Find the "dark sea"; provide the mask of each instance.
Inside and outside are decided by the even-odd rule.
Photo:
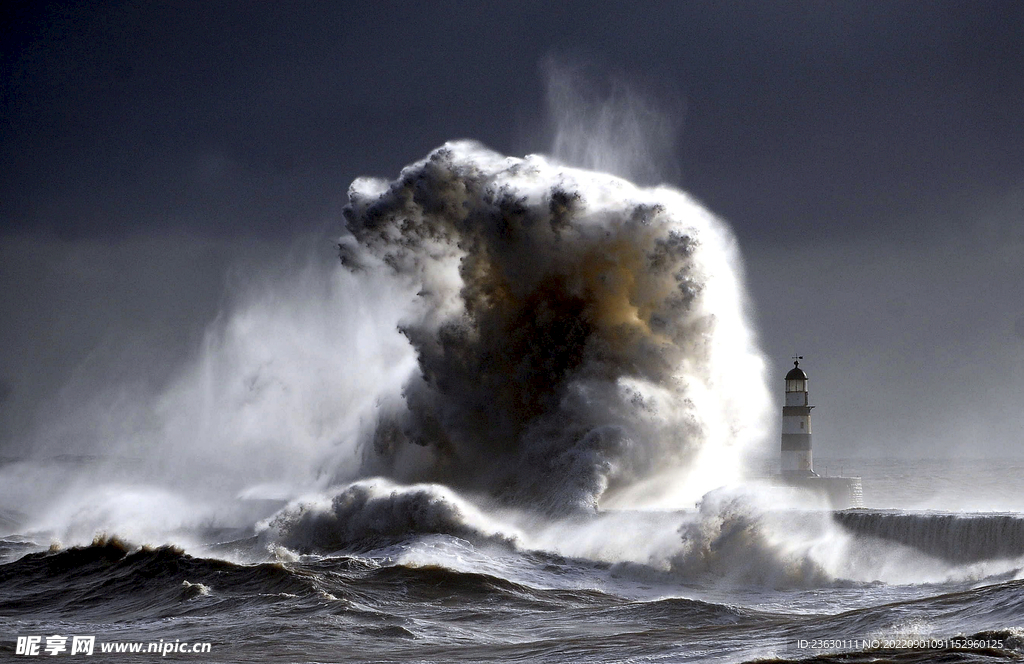
[[[550,524],[532,547],[512,524],[467,527],[454,536],[452,520],[407,517],[408,533],[379,523],[327,553],[305,554],[293,531],[290,549],[270,541],[254,527],[190,531],[159,546],[141,546],[113,536],[82,546],[61,547],[19,528],[17,510],[6,508],[0,545],[0,620],[4,660],[31,661],[32,655],[16,656],[17,637],[40,636],[41,658],[49,636],[95,636],[91,661],[314,662],[707,662],[790,661],[845,662],[983,662],[1024,660],[1024,513],[1009,508],[1024,497],[1012,491],[1024,465],[975,461],[843,460],[844,468],[863,475],[867,508],[839,512],[760,508],[743,501],[691,510],[612,512]],[[101,647],[177,647],[209,643],[209,652],[101,653]],[[695,542],[694,526],[715,531],[707,541]],[[945,495],[953,508],[967,500],[972,510],[941,510]],[[86,654],[71,655],[68,647],[56,657],[85,660]],[[300,537],[316,539],[318,533],[304,529]],[[48,462],[65,468],[76,461]]]

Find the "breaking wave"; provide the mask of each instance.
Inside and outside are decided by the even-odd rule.
[[[522,159],[504,157],[471,142],[452,142],[405,169],[395,182],[360,178],[351,187],[345,214],[350,235],[340,242],[342,260],[351,270],[389,271],[417,292],[414,312],[401,321],[401,330],[416,352],[419,370],[405,382],[402,393],[381,402],[376,427],[366,445],[370,470],[404,481],[429,481],[552,512],[673,498],[694,499],[740,474],[742,455],[762,430],[768,401],[763,378],[764,365],[746,321],[737,250],[729,230],[685,194],[667,187],[640,188],[610,175],[561,166],[535,154]]]
[[[276,542],[301,553],[347,551],[366,551],[393,545],[426,535],[441,534],[457,537],[476,543],[494,542],[511,543],[515,536],[499,532],[479,510],[444,487],[434,485],[398,486],[380,478],[351,484],[330,495],[298,502],[280,512],[262,526],[264,537],[270,536]]]

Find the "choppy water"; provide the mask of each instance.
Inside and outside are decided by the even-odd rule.
[[[839,513],[838,520],[851,528],[832,531],[802,510],[782,510],[777,516],[733,505],[743,519],[717,532],[698,556],[685,559],[682,542],[694,534],[687,527],[723,518],[725,509],[612,514],[557,524],[558,540],[534,549],[515,537],[508,526],[502,538],[467,529],[460,537],[438,531],[451,528],[410,527],[408,533],[369,526],[375,537],[352,540],[339,550],[300,554],[297,549],[312,548],[293,538],[288,551],[251,529],[190,532],[189,544],[142,547],[115,539],[50,550],[31,533],[18,532],[17,515],[8,509],[0,549],[0,619],[5,637],[0,650],[13,657],[16,635],[94,635],[103,642],[211,642],[210,654],[172,653],[166,657],[195,661],[432,661],[614,661],[618,662],[747,661],[763,658],[827,661],[1013,661],[1024,658],[1024,515],[1015,512],[969,513],[864,509]],[[628,529],[650,537],[667,535],[677,558],[608,562],[616,557],[593,538],[605,537],[604,545],[630,545]],[[865,473],[865,484],[898,491],[899,474],[872,478]],[[94,652],[99,661],[152,661],[153,656]],[[911,471],[915,463],[891,460],[885,466]],[[1008,474],[989,479],[992,486],[1016,480]],[[802,550],[789,550],[778,542],[789,536]],[[903,540],[901,547],[876,537]],[[593,556],[558,553],[573,549]]]

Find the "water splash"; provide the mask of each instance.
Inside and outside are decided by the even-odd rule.
[[[414,313],[401,321],[401,329],[416,352],[420,371],[404,384],[402,395],[383,408],[372,442],[379,471],[407,481],[434,481],[508,502],[553,511],[641,501],[690,500],[739,476],[743,452],[763,433],[768,401],[761,360],[745,317],[735,241],[726,227],[686,195],[668,187],[646,189],[606,174],[560,166],[536,155],[521,159],[504,157],[472,142],[452,142],[406,169],[396,182],[362,179],[352,185],[346,219],[355,241],[343,244],[343,262],[365,269],[386,270],[417,289]]]

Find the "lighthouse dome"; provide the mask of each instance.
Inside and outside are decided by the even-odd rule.
[[[795,363],[795,367],[786,374],[785,380],[789,381],[792,380],[801,380],[806,381],[807,377],[806,373],[801,369],[799,368],[798,363]]]

